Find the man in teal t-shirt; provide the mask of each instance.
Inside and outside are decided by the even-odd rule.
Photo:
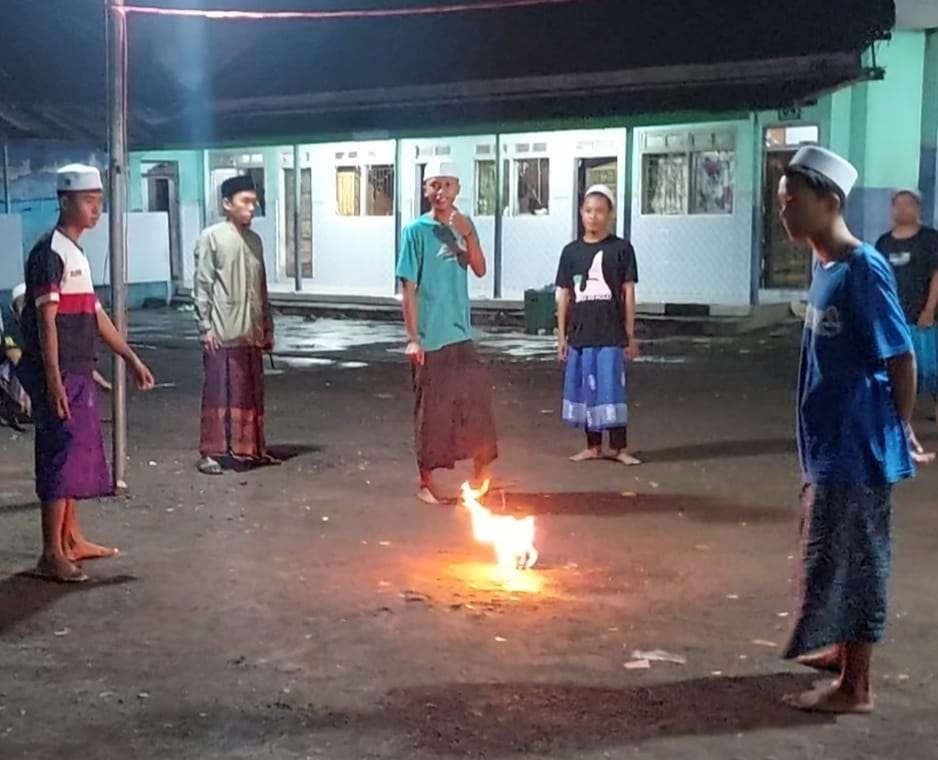
[[[412,363],[415,394],[415,439],[420,481],[418,498],[430,504],[440,503],[432,482],[432,471],[439,468],[452,469],[457,461],[474,460],[476,487],[486,487],[487,468],[497,456],[491,382],[473,344],[468,289],[468,268],[480,279],[486,273],[486,262],[474,225],[454,207],[460,187],[456,165],[435,160],[426,166],[424,191],[432,210],[404,228],[397,275],[403,282],[403,314],[409,342],[406,351]]]

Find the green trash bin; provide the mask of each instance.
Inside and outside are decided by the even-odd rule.
[[[525,332],[529,334],[553,333],[556,326],[556,309],[555,290],[551,285],[540,289],[527,289],[524,293]]]

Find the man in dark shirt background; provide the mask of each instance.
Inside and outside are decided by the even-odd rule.
[[[938,306],[938,231],[921,223],[921,196],[915,190],[899,190],[893,197],[892,210],[894,226],[892,230],[879,238],[876,247],[889,261],[895,273],[900,301],[912,334],[918,369],[918,388],[920,394],[930,394],[938,412],[938,328],[934,325]]]

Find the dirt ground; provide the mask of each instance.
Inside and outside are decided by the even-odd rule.
[[[268,378],[268,437],[275,450],[291,458],[281,467],[208,478],[193,471],[198,433],[200,363],[189,314],[134,314],[134,339],[163,384],[148,396],[131,393],[129,495],[80,508],[87,534],[123,549],[121,558],[86,565],[96,582],[75,588],[50,585],[20,574],[35,563],[40,526],[32,489],[32,437],[0,432],[0,759],[29,759],[426,758],[938,758],[935,561],[938,537],[935,469],[896,489],[895,563],[890,630],[875,659],[876,714],[837,719],[799,714],[778,704],[783,693],[810,685],[814,675],[778,659],[792,596],[798,479],[793,440],[796,329],[735,340],[671,340],[651,345],[631,373],[632,440],[648,464],[632,470],[609,462],[573,464],[565,458],[582,444],[558,419],[559,370],[547,340],[498,335],[484,341],[496,386],[501,455],[496,468],[504,487],[488,503],[536,518],[541,561],[518,588],[505,588],[493,577],[491,550],[475,543],[461,507],[428,507],[415,501],[409,375],[399,350],[399,326],[280,321],[282,355]],[[635,649],[679,654],[687,663],[651,662],[647,670],[627,666]],[[459,470],[443,480],[453,492],[467,472]],[[933,424],[922,423],[925,441],[938,446]]]

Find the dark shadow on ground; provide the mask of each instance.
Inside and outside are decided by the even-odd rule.
[[[629,496],[619,492],[582,492],[516,493],[506,492],[504,498],[504,511],[515,514],[554,515],[619,516],[643,514],[683,514],[687,517],[705,523],[734,523],[745,522],[758,523],[789,522],[793,519],[789,509],[747,506],[717,498],[684,494],[638,493]],[[496,512],[502,511],[501,492],[495,491],[484,499],[485,505]]]
[[[322,452],[322,448],[318,446],[305,444],[280,444],[269,446],[267,450],[269,454],[283,462],[287,462],[303,455]],[[232,457],[224,457],[218,459],[223,470],[241,473],[248,472],[255,469],[261,469],[272,465],[255,466],[248,462],[241,461]]]
[[[38,511],[40,507],[38,500],[34,500],[29,502],[17,503],[4,505],[0,505],[0,515],[9,514],[14,514],[32,511]]]
[[[441,685],[392,689],[381,705],[370,711],[335,711],[315,705],[294,705],[287,699],[258,704],[226,705],[185,705],[166,710],[149,710],[132,723],[124,719],[120,726],[85,727],[97,735],[106,734],[113,751],[145,742],[154,752],[145,757],[165,757],[174,752],[209,746],[216,752],[268,754],[272,746],[287,747],[293,738],[317,745],[319,732],[327,734],[336,756],[361,756],[361,748],[373,743],[393,749],[395,757],[406,757],[416,751],[442,757],[492,758],[532,754],[568,756],[682,736],[714,736],[773,729],[794,729],[833,723],[833,716],[801,713],[779,703],[783,694],[812,688],[813,675],[776,674],[733,678],[717,677],[617,689],[567,684],[498,683]],[[350,755],[341,748],[346,744],[356,752]]]
[[[637,450],[636,455],[647,463],[669,463],[689,461],[755,457],[773,455],[792,454],[797,452],[797,444],[793,438],[768,438],[762,439],[727,441],[715,441],[704,443],[651,450]]]
[[[490,757],[525,753],[544,754],[561,751],[587,751],[667,737],[728,734],[775,728],[795,728],[832,722],[832,717],[800,713],[778,703],[785,693],[811,688],[813,676],[778,675],[732,678],[709,678],[620,689],[551,684],[459,684],[394,690],[387,695],[387,720],[407,730],[416,747],[443,755]]]
[[[99,588],[135,582],[138,578],[129,575],[95,578],[88,582],[77,584],[63,584],[41,579],[27,572],[8,577],[0,582],[0,636],[20,623],[41,612],[67,594],[89,591]]]

